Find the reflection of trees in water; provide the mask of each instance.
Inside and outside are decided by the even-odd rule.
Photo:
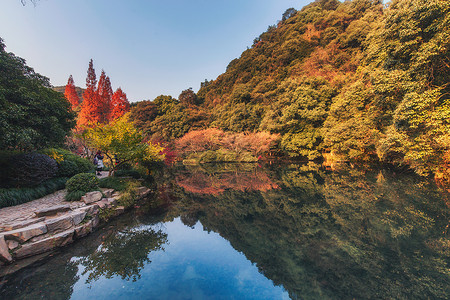
[[[80,264],[84,266],[83,275],[88,274],[88,282],[99,279],[101,275],[110,278],[118,275],[125,280],[135,280],[140,277],[140,273],[145,264],[150,263],[148,256],[151,251],[160,250],[167,241],[167,235],[153,225],[149,229],[147,224],[155,224],[161,221],[160,217],[137,217],[133,214],[127,214],[113,220],[99,230],[67,247],[60,249],[57,254],[20,271],[2,278],[3,286],[0,282],[0,299],[69,299],[72,294],[74,285],[79,279],[78,273]]]
[[[135,281],[140,278],[140,273],[146,264],[151,263],[149,256],[150,252],[159,250],[163,250],[163,246],[167,241],[167,234],[160,230],[156,231],[151,228],[138,228],[124,229],[108,236],[97,250],[81,259],[81,263],[85,268],[82,275],[88,274],[87,283],[97,280],[103,276],[109,279],[115,276],[120,276],[122,280],[130,280]]]
[[[448,266],[449,254],[445,247],[449,245],[448,235],[444,233],[449,219],[448,209],[441,200],[442,196],[433,184],[414,177],[404,176],[398,177],[386,171],[372,172],[350,169],[344,169],[333,173],[322,171],[316,166],[291,165],[283,168],[276,167],[269,171],[267,177],[281,188],[274,190],[256,190],[244,192],[240,189],[228,189],[219,194],[194,193],[185,189],[186,194],[180,194],[182,200],[178,205],[182,214],[197,216],[205,227],[221,234],[239,251],[243,252],[251,261],[256,263],[261,272],[277,284],[282,284],[289,292],[292,298],[411,298],[446,298],[450,284],[450,275]],[[181,175],[187,178],[189,173]]]
[[[183,172],[181,171],[177,173],[176,180],[177,185],[183,188],[186,192],[200,194],[218,195],[229,189],[240,191],[267,191],[273,189],[277,189],[278,187],[268,176],[266,172],[263,171],[254,164],[242,165],[245,170],[228,168],[230,169],[214,170],[210,165],[208,170],[202,169],[191,170]]]

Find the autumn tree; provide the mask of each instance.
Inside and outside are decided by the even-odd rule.
[[[97,81],[94,67],[93,66],[93,61],[91,58],[89,65],[87,73],[86,84],[86,89],[83,95],[83,102],[81,106],[81,110],[79,114],[78,119],[77,126],[88,126],[94,124],[100,123],[100,118],[98,113],[99,107],[98,94],[96,90]]]
[[[106,75],[103,69],[98,82],[97,92],[98,102],[98,115],[100,123],[105,123],[111,120],[112,102],[112,97],[113,93],[109,77]]]
[[[125,163],[136,162],[145,162],[160,161],[164,159],[164,156],[160,154],[163,148],[159,146],[145,141],[142,132],[135,128],[129,118],[129,114],[125,114],[120,118],[108,124],[100,124],[95,127],[87,129],[83,134],[83,136],[89,146],[95,149],[101,150],[111,164],[109,165],[110,169],[110,176],[121,165]],[[114,158],[118,159],[119,163],[111,163],[116,162]]]
[[[66,99],[70,102],[72,110],[76,110],[78,107],[80,103],[80,100],[77,93],[75,89],[74,81],[72,75],[70,75],[66,86],[64,95]]]
[[[111,108],[111,114],[110,119],[113,120],[119,118],[130,110],[130,104],[125,93],[124,93],[120,87],[113,93],[112,97]]]
[[[192,105],[197,105],[197,96],[194,91],[193,93],[192,87],[181,92],[178,99],[180,102],[181,103],[187,106]]]

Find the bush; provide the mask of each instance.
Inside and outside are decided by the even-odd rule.
[[[74,192],[77,191],[82,191],[85,193],[92,191],[97,190],[99,186],[99,180],[94,174],[90,173],[79,173],[71,178],[67,181],[66,186],[68,193]]]
[[[14,171],[14,165],[13,160],[12,158],[17,155],[21,153],[17,151],[0,151],[0,187],[5,188],[11,187],[12,183],[10,182],[11,176],[11,175]]]
[[[113,189],[117,191],[122,191],[126,189],[127,185],[127,181],[126,179],[122,179],[115,177],[106,177],[99,180],[99,187],[104,188]]]
[[[135,178],[133,179],[138,179],[142,177],[138,170],[131,169],[125,169],[121,170],[116,170],[114,174],[115,177],[125,177],[129,176]]]
[[[94,165],[87,159],[78,156],[67,150],[61,149],[52,148],[46,149],[41,151],[41,153],[45,154],[55,159],[59,163],[57,176],[64,177],[71,177],[79,173],[86,173],[94,171]]]
[[[80,198],[86,194],[84,191],[74,191],[72,192],[68,192],[65,197],[65,200],[68,201],[78,201],[82,199]]]
[[[0,189],[0,208],[17,205],[31,201],[52,193],[58,190],[64,189],[67,179],[68,178],[53,178],[41,183],[39,186],[31,188],[20,188]]]
[[[78,165],[74,162],[70,160],[65,160],[60,163],[58,167],[58,171],[57,176],[60,177],[69,177],[69,178],[81,172],[78,172]]]
[[[14,186],[19,187],[28,187],[37,185],[55,176],[57,172],[58,167],[56,161],[52,158],[46,155],[35,152],[30,152],[32,153],[21,154],[13,156],[11,159],[14,165],[14,167],[10,175],[10,181]]]

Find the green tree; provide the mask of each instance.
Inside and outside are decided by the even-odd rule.
[[[71,111],[69,102],[59,93],[51,89],[49,79],[35,72],[31,67],[27,66],[25,60],[5,51],[5,45],[0,38],[0,149],[32,150],[44,148],[61,146],[66,136],[74,126],[74,115]]]
[[[89,146],[95,149],[101,150],[108,159],[110,163],[110,176],[121,165],[125,163],[136,162],[149,162],[162,160],[165,157],[160,153],[164,149],[158,145],[153,144],[149,142],[145,142],[143,134],[138,130],[134,126],[129,120],[129,113],[113,122],[106,124],[102,124],[92,128],[88,128],[83,134],[83,136]]]

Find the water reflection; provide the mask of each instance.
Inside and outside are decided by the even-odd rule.
[[[448,195],[441,191],[432,183],[413,176],[399,176],[386,170],[367,171],[348,168],[338,172],[328,172],[315,165],[291,165],[284,168],[275,167],[266,171],[272,185],[278,188],[263,190],[253,189],[251,184],[246,188],[233,189],[232,184],[221,193],[194,193],[195,189],[181,185],[183,191],[178,193],[182,199],[178,206],[178,214],[188,216],[191,224],[195,215],[205,227],[222,235],[239,251],[243,252],[249,260],[256,263],[260,271],[267,277],[286,288],[292,298],[448,298],[450,285],[448,224],[449,226],[449,210],[445,203]],[[196,172],[190,172],[192,177],[198,176]]]
[[[450,241],[448,235],[450,214],[448,193],[440,190],[433,183],[413,176],[399,175],[387,170],[361,170],[343,167],[339,172],[330,172],[317,165],[275,165],[263,167],[252,164],[240,165],[209,165],[201,167],[184,167],[158,172],[159,192],[157,202],[171,205],[156,216],[147,213],[154,210],[154,205],[142,205],[137,211],[115,220],[106,227],[46,260],[6,278],[0,289],[0,298],[11,299],[47,298],[52,299],[118,298],[185,299],[279,299],[289,297],[293,299],[336,299],[369,298],[446,299],[450,294]]]

